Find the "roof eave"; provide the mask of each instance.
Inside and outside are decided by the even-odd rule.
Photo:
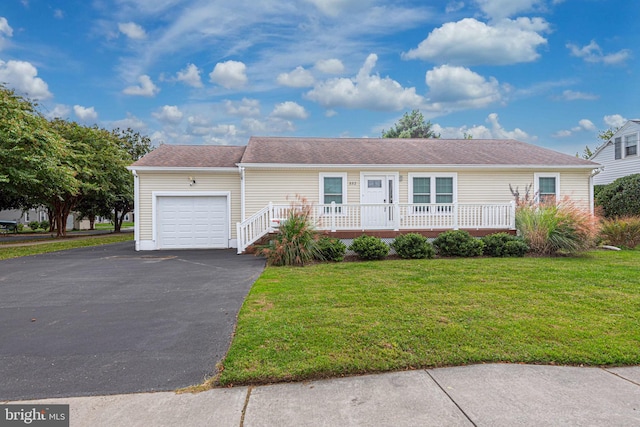
[[[559,164],[553,165],[519,164],[500,164],[496,165],[492,164],[483,165],[471,164],[306,164],[284,163],[238,163],[239,167],[259,169],[316,169],[320,168],[333,169],[387,169],[392,168],[405,169],[418,168],[441,169],[511,169],[516,168],[539,169],[594,169],[600,167],[600,164],[568,165]]]
[[[179,167],[157,166],[139,166],[131,165],[126,168],[131,171],[163,172],[178,172],[182,171],[197,172],[211,172],[215,173],[230,172],[238,172],[238,167]]]

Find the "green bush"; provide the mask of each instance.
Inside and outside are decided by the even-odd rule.
[[[50,226],[50,225],[49,221],[45,220],[40,223],[40,228],[45,230],[48,231]]]
[[[362,236],[355,238],[349,248],[349,249],[353,251],[361,258],[367,260],[377,260],[385,258],[389,252],[389,246],[383,242],[380,238],[366,235],[362,235]]]
[[[347,247],[341,240],[324,236],[319,239],[317,244],[319,252],[321,255],[321,259],[328,261],[332,261],[337,262],[343,261]]]
[[[482,240],[484,244],[484,254],[494,257],[523,257],[528,252],[529,247],[521,237],[516,236],[503,232],[488,235],[483,237]]]
[[[595,243],[595,239],[598,234],[598,226],[594,217],[587,210],[577,207],[567,199],[558,204],[543,204],[517,207],[516,216],[516,227],[520,235],[530,247],[530,251],[539,255],[572,254],[584,251],[593,247]]]
[[[484,243],[480,240],[473,237],[466,231],[462,230],[452,230],[441,233],[434,239],[433,244],[439,255],[447,257],[468,257],[481,256],[483,252]]]
[[[640,174],[633,174],[618,179],[599,190],[595,199],[596,204],[601,208],[604,216],[608,218],[635,216],[640,216]]]
[[[603,244],[632,249],[636,247],[640,244],[640,219],[639,215],[634,217],[629,217],[609,219],[605,219],[601,222],[600,235]]]
[[[22,232],[24,229],[24,224],[20,223],[18,223],[17,226],[18,232]]]
[[[29,228],[34,231],[40,228],[40,222],[36,221],[32,221],[28,223]]]
[[[415,233],[409,233],[407,234],[397,236],[391,246],[401,258],[408,259],[416,259],[433,258],[435,251],[431,243],[422,235]]]
[[[304,206],[301,208],[294,208],[290,209],[289,214],[286,220],[281,222],[278,231],[272,240],[267,245],[259,247],[256,254],[265,256],[269,265],[280,266],[301,266],[310,261],[316,259],[323,259],[318,247],[317,233],[309,219],[311,210],[311,206]]]

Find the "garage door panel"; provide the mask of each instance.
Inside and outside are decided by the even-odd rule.
[[[157,210],[158,244],[159,248],[228,248],[228,231],[229,227],[227,198],[222,196],[162,196],[157,199]]]

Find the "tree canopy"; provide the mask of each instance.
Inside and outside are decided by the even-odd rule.
[[[440,138],[440,134],[438,134],[432,130],[432,125],[430,121],[425,121],[423,114],[419,110],[415,109],[410,113],[405,112],[402,117],[395,125],[395,126],[387,131],[383,130],[382,135],[383,138]]]

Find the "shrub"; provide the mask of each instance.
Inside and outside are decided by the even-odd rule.
[[[482,240],[484,244],[484,254],[494,257],[523,257],[528,252],[529,247],[521,237],[516,236],[503,232],[488,235],[483,237]]]
[[[594,216],[587,211],[576,206],[570,200],[566,199],[557,204],[549,203],[527,206],[519,206],[516,212],[516,228],[530,248],[531,252],[541,255],[564,254],[573,254],[592,248],[599,230]]]
[[[605,219],[601,222],[600,237],[603,244],[611,245],[624,248],[634,248],[640,244],[640,219],[639,215],[634,217],[629,217],[609,219]]]
[[[346,250],[346,246],[341,240],[324,236],[319,239],[317,244],[319,252],[321,255],[321,259],[328,261],[332,261],[337,262],[343,261]]]
[[[362,236],[355,238],[349,248],[351,250],[355,252],[360,258],[368,260],[377,260],[385,258],[388,254],[389,250],[389,246],[383,242],[380,238],[372,236],[362,235]]]
[[[482,255],[483,251],[484,243],[480,240],[473,237],[466,231],[462,230],[453,230],[441,233],[434,239],[433,244],[439,255],[444,256],[471,257]]]
[[[17,226],[18,232],[22,232],[24,229],[24,224],[20,223],[18,223]]]
[[[422,235],[415,233],[406,234],[397,236],[391,246],[401,258],[408,259],[416,259],[433,258],[435,251],[431,243]]]
[[[269,265],[281,266],[285,265],[296,266],[301,266],[310,261],[316,259],[324,259],[317,246],[318,238],[317,234],[310,220],[310,216],[312,207],[303,200],[296,206],[292,205],[286,220],[281,222],[278,231],[272,240],[267,245],[259,247],[256,254],[265,256]]]
[[[28,223],[29,228],[34,231],[40,228],[40,222],[36,221],[32,221]]]
[[[599,190],[595,200],[598,206],[602,208],[603,215],[608,218],[635,216],[640,215],[640,174],[633,174],[618,179]]]
[[[40,223],[40,228],[45,230],[49,230],[50,225],[49,221],[45,220]]]

